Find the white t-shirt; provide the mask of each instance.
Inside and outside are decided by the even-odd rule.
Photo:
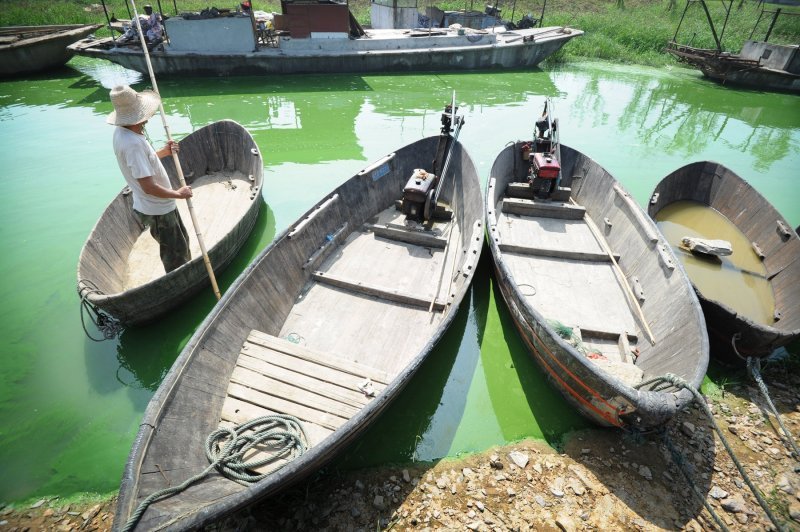
[[[166,171],[153,148],[143,135],[138,134],[122,126],[116,126],[113,137],[113,145],[120,169],[125,179],[133,192],[133,208],[143,214],[152,215],[162,215],[170,212],[176,208],[176,201],[171,198],[161,198],[147,194],[142,189],[137,179],[152,176],[154,182],[168,189],[172,188]]]

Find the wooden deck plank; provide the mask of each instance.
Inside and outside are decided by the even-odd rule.
[[[280,397],[262,392],[231,381],[228,390],[229,396],[282,414],[287,414],[312,423],[334,430],[346,421],[346,418],[321,411],[303,404],[293,402]]]
[[[310,377],[316,381],[322,380],[337,386],[341,389],[355,390],[365,381],[365,377],[358,376],[345,372],[340,372],[335,369],[293,356],[252,343],[246,343],[239,358],[243,366],[246,362],[242,361],[245,356],[278,369],[289,371],[297,375]],[[376,391],[382,390],[385,385],[373,380]]]
[[[422,297],[412,294],[407,294],[395,289],[385,287],[369,285],[359,280],[349,280],[334,275],[326,274],[325,272],[317,271],[312,276],[316,281],[328,284],[351,291],[399,303],[428,309],[431,304],[431,299]],[[440,300],[433,302],[433,310],[440,311],[444,309],[446,305]]]
[[[358,408],[298,387],[290,383],[282,382],[271,377],[242,367],[238,365],[234,370],[231,377],[231,383],[239,384],[268,395],[278,396],[285,399],[319,411],[335,415],[347,419],[353,416],[359,409]]]
[[[427,247],[444,249],[446,245],[446,239],[428,233],[393,227],[373,224],[365,224],[366,228],[371,231],[377,236],[382,238]]]
[[[290,342],[277,337],[266,334],[256,330],[252,330],[247,341],[271,349],[323,366],[363,378],[369,378],[374,381],[385,385],[392,379],[382,370],[337,357]]]
[[[576,251],[565,249],[553,249],[549,248],[524,246],[502,243],[498,246],[501,251],[526,255],[568,259],[581,261],[596,262],[612,262],[607,253],[599,253]],[[614,258],[619,261],[619,254]]]
[[[341,402],[357,408],[364,407],[370,399],[357,389],[357,385],[364,381],[360,379],[346,388],[334,382],[329,382],[325,374],[318,371],[312,377],[296,371],[291,368],[285,368],[265,360],[242,353],[238,358],[237,366],[251,370],[297,387]],[[373,386],[380,386],[377,382]]]

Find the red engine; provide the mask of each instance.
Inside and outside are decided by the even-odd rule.
[[[532,154],[532,160],[535,176],[541,179],[558,179],[560,172],[560,165],[556,158],[550,154],[537,152],[537,153]]]

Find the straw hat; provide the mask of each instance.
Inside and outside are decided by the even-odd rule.
[[[153,116],[158,110],[160,103],[160,96],[156,93],[152,91],[143,91],[138,93],[126,85],[121,85],[113,88],[110,92],[110,98],[115,110],[109,114],[106,121],[111,125],[126,126],[138,124],[147,120]]]

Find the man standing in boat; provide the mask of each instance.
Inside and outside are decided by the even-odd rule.
[[[184,186],[176,190],[172,188],[166,171],[159,158],[178,152],[178,144],[172,140],[161,150],[156,151],[144,136],[144,128],[147,122],[158,110],[161,96],[151,90],[138,93],[128,86],[118,86],[110,91],[110,98],[115,110],[107,117],[107,122],[116,126],[113,136],[113,147],[120,169],[132,192],[134,215],[145,228],[149,227],[150,233],[160,246],[160,256],[166,272],[170,272],[190,260],[189,237],[178,212],[175,199],[189,199],[193,194],[190,186]]]

